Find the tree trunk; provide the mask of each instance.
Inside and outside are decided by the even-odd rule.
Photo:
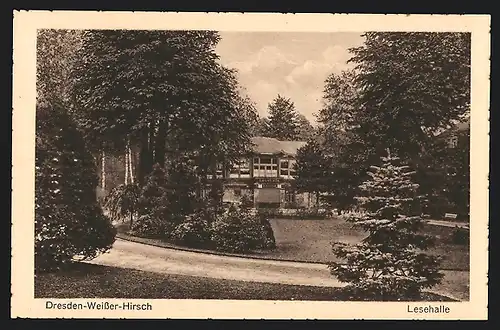
[[[124,155],[125,161],[125,176],[124,183],[126,186],[129,182],[129,172],[128,155],[128,146],[127,144]]]
[[[133,223],[133,211],[130,211],[130,223],[129,228],[132,229]]]
[[[144,129],[141,134],[140,141],[140,145],[138,171],[138,180],[140,185],[144,184],[146,176],[151,172],[153,164],[152,159],[152,149],[150,143],[150,129]]]
[[[103,191],[104,192],[106,188],[106,179],[105,162],[105,153],[103,149],[101,157],[101,187]]]
[[[165,164],[165,155],[166,143],[165,139],[166,131],[166,124],[162,122],[161,121],[158,125],[157,132],[156,132],[154,144],[155,144],[154,163],[158,164],[163,167]]]
[[[130,183],[133,184],[134,182],[134,169],[132,159],[132,150],[129,141],[127,153],[129,168],[129,173]]]

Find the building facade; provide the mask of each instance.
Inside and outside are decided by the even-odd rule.
[[[292,184],[295,174],[294,166],[297,150],[307,142],[299,141],[280,141],[274,138],[260,137],[254,137],[251,141],[253,145],[252,152],[246,156],[241,158],[239,162],[230,168],[218,165],[214,174],[209,175],[208,179],[216,179],[222,181],[224,190],[222,202],[241,203],[245,202],[260,208],[296,208],[313,206],[315,198],[307,193],[293,193]],[[95,156],[98,164],[99,185],[96,192],[99,198],[103,198],[111,190],[118,185],[127,182],[127,177],[131,177],[133,182],[134,174],[138,160],[138,148],[133,148],[128,160],[126,155],[117,156],[100,154]]]
[[[222,180],[224,188],[223,202],[246,202],[260,208],[294,208],[311,206],[311,196],[307,193],[296,194],[291,187],[295,176],[295,166],[297,150],[306,143],[301,141],[281,141],[273,138],[261,137],[252,138],[253,152],[240,160],[237,164],[227,168],[219,165],[215,174],[215,179]],[[208,178],[214,179],[214,175]]]

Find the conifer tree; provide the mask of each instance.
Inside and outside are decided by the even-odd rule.
[[[345,262],[334,262],[330,264],[331,273],[341,281],[348,283],[345,289],[350,299],[361,300],[415,300],[420,298],[422,289],[431,287],[439,283],[443,275],[439,271],[439,258],[425,253],[425,250],[433,245],[433,237],[420,232],[424,223],[420,208],[420,197],[416,193],[418,185],[412,182],[411,177],[414,173],[406,166],[398,163],[399,158],[390,155],[383,157],[381,166],[371,166],[370,179],[359,185],[363,196],[355,197],[365,212],[350,216],[347,221],[352,222],[353,226],[367,231],[368,235],[359,244],[353,245],[342,243],[333,243],[333,253]]]
[[[62,106],[44,104],[37,105],[37,118],[35,176],[35,262],[36,270],[50,270],[58,268],[76,258],[92,259],[100,253],[110,249],[115,239],[115,230],[110,221],[105,216],[97,201],[96,190],[98,182],[94,160],[85,147],[85,142],[70,117]]]
[[[280,140],[298,140],[299,134],[299,129],[298,116],[294,104],[291,100],[280,95],[279,95],[268,105],[269,115],[267,125],[267,131],[265,135]]]

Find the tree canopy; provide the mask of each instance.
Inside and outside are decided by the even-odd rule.
[[[268,108],[269,114],[267,124],[267,132],[266,136],[278,139],[279,140],[298,140],[299,132],[299,128],[298,115],[294,103],[288,98],[278,95],[273,101],[269,103]]]
[[[435,133],[451,127],[456,123],[469,115],[470,105],[470,33],[424,33],[394,32],[370,32],[364,34],[365,42],[361,46],[350,49],[352,56],[348,62],[354,64],[352,68],[339,73],[333,73],[325,80],[324,97],[324,105],[318,114],[321,136],[326,151],[334,156],[330,173],[340,176],[338,184],[332,187],[332,191],[337,195],[349,192],[345,188],[351,186],[355,188],[370,165],[388,148],[397,152],[403,159],[412,163],[418,172],[421,189],[435,189],[430,182],[426,183],[422,180],[431,180],[430,176],[422,174],[432,166],[433,151],[438,140]],[[351,184],[341,183],[347,177],[352,177]]]
[[[239,92],[235,72],[220,65],[214,49],[220,38],[217,32],[209,31],[146,31],[95,30],[85,31],[74,77],[75,82],[74,97],[79,110],[74,113],[88,140],[98,149],[122,150],[128,142],[141,145],[140,170],[140,179],[150,172],[154,163],[164,164],[167,151],[191,152],[218,151],[217,156],[231,157],[237,150],[243,152],[248,145],[251,125],[255,119],[255,108]]]
[[[358,119],[360,133],[379,149],[390,147],[394,150],[410,156],[420,153],[437,130],[449,128],[452,124],[468,115],[470,108],[470,33],[376,32],[364,33],[365,41],[362,46],[351,49],[353,56],[349,61],[355,65],[355,82],[358,87],[359,108]]]

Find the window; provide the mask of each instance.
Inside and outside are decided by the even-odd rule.
[[[265,157],[254,158],[254,177],[277,177],[278,175],[278,169],[277,160],[268,156],[263,156]]]
[[[235,164],[234,164],[229,173],[229,177],[232,178],[250,178],[250,163],[248,159],[242,158]]]
[[[280,177],[291,179],[295,173],[294,166],[295,161],[290,159],[283,159],[285,160],[280,160]]]

